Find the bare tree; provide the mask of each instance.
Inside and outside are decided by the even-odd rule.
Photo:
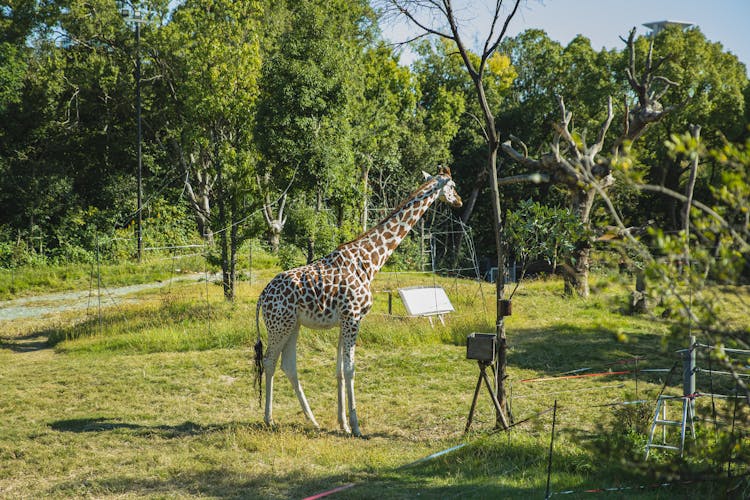
[[[211,201],[216,177],[210,170],[211,159],[205,149],[194,152],[187,152],[178,141],[171,139],[169,143],[185,176],[184,185],[186,195],[196,221],[197,229],[208,245],[212,245],[214,241],[212,223],[212,210]]]
[[[488,22],[489,27],[479,52],[478,64],[473,62],[464,38],[465,30],[451,0],[383,0],[383,11],[386,16],[393,15],[405,18],[421,31],[414,39],[426,36],[435,36],[450,40],[454,43],[474,86],[476,97],[482,113],[481,125],[487,145],[487,166],[489,186],[491,191],[495,233],[497,264],[498,268],[496,333],[498,340],[498,350],[495,386],[501,409],[507,405],[504,383],[506,375],[506,361],[507,343],[503,318],[504,272],[505,257],[503,251],[501,214],[498,185],[497,156],[500,145],[499,134],[495,124],[494,116],[486,97],[485,85],[483,81],[489,57],[494,53],[504,36],[510,22],[517,12],[521,0],[512,0],[508,5],[502,0],[496,0]],[[507,426],[506,416],[498,411],[497,420],[498,425]]]
[[[269,243],[274,254],[278,254],[280,243],[280,237],[287,220],[285,209],[287,197],[287,192],[283,192],[277,203],[271,199],[270,192],[270,172],[267,172],[263,182],[258,174],[257,178],[257,182],[261,192],[263,193],[264,204],[262,210],[264,218],[268,227]],[[273,207],[275,204],[278,206],[276,215],[273,212]]]
[[[641,73],[637,72],[634,43],[635,33],[634,27],[625,41],[628,50],[629,62],[626,72],[630,87],[637,97],[637,101],[631,108],[626,97],[622,134],[616,138],[608,155],[599,156],[604,147],[604,143],[614,117],[611,96],[608,102],[606,117],[600,127],[595,141],[591,146],[586,143],[585,135],[580,139],[572,133],[570,126],[572,113],[566,109],[563,98],[558,95],[558,103],[561,113],[560,120],[552,125],[555,132],[548,152],[535,159],[529,157],[526,146],[518,139],[513,137],[502,145],[503,151],[514,160],[532,169],[548,172],[552,182],[566,186],[570,194],[570,207],[586,228],[591,230],[591,209],[598,193],[605,192],[616,182],[611,172],[613,163],[621,154],[625,143],[631,143],[641,137],[649,126],[659,121],[675,107],[663,107],[660,100],[675,83],[655,73],[668,57],[653,61],[653,39]],[[565,268],[565,279],[566,291],[585,297],[589,295],[588,279],[592,241],[590,239],[579,247]],[[514,143],[522,146],[523,153],[514,148]]]

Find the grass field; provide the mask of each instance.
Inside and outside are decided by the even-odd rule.
[[[403,316],[403,308],[395,298],[393,316],[387,315],[387,294],[377,292],[375,308],[363,324],[356,355],[358,412],[365,439],[349,438],[338,431],[335,413],[335,331],[302,331],[299,350],[300,379],[322,430],[317,431],[307,424],[289,384],[279,370],[275,393],[276,429],[265,428],[252,381],[255,300],[271,272],[240,283],[235,305],[224,304],[219,285],[185,283],[141,294],[140,301],[105,310],[101,318],[89,312],[5,322],[0,340],[0,494],[3,498],[196,498],[301,498],[344,485],[355,484],[330,498],[544,498],[554,401],[558,406],[550,491],[577,491],[564,498],[591,498],[583,490],[607,487],[636,488],[606,494],[610,497],[677,498],[713,498],[726,496],[726,481],[681,482],[712,470],[708,454],[711,433],[702,426],[684,461],[669,452],[657,453],[645,464],[642,449],[654,405],[604,406],[611,403],[656,397],[664,381],[665,373],[640,373],[637,384],[633,374],[521,382],[589,368],[585,373],[632,370],[634,357],[640,355],[639,368],[670,368],[677,358],[665,337],[668,326],[653,318],[626,316],[627,290],[615,279],[596,278],[589,301],[562,298],[562,283],[554,279],[525,282],[514,298],[514,311],[506,323],[509,345],[509,384],[514,418],[523,422],[508,432],[494,432],[494,413],[487,393],[482,391],[471,433],[463,433],[479,369],[465,358],[465,336],[472,331],[492,331],[494,295],[491,285],[419,275],[381,275],[374,286],[377,291],[433,281],[444,286],[456,309],[443,326]],[[428,461],[413,462],[459,444],[461,448]],[[649,471],[653,467],[674,474],[665,478]],[[637,488],[667,481],[671,486]],[[671,393],[679,393],[677,374]],[[706,401],[698,401],[699,410],[705,412]]]

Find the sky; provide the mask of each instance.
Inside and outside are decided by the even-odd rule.
[[[553,39],[565,45],[580,33],[589,38],[594,49],[624,49],[624,44],[619,37],[627,38],[630,29],[635,26],[638,34],[646,34],[649,30],[641,25],[647,22],[667,20],[689,22],[697,25],[708,40],[722,43],[724,50],[735,54],[746,67],[750,66],[750,0],[525,0],[508,27],[507,36],[513,36],[527,29],[534,28],[542,29]],[[465,39],[472,42],[478,36],[486,35],[488,26],[485,22],[490,16],[494,0],[480,0],[464,1],[454,0],[454,5],[459,18],[463,20],[465,31],[473,34]],[[395,43],[406,41],[412,31],[402,24],[388,23],[381,26],[386,39]],[[401,57],[402,64],[409,64],[415,57],[406,50]],[[511,4],[513,0],[505,0],[505,4]]]

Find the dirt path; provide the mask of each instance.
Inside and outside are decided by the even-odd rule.
[[[179,281],[202,280],[206,278],[205,274],[192,274],[187,276],[180,276],[159,282],[134,285],[112,288],[102,288],[100,292],[96,289],[89,291],[62,292],[22,298],[4,301],[0,301],[0,325],[5,321],[26,318],[37,318],[43,316],[67,311],[80,310],[91,308],[108,307],[116,305],[124,300],[138,300],[137,297],[127,297],[139,291],[164,287]]]

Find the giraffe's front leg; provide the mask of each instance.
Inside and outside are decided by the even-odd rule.
[[[346,396],[344,380],[344,339],[343,335],[340,335],[337,350],[337,412],[338,420],[341,430],[348,434],[351,433],[351,429],[348,423],[346,413]]]
[[[354,360],[356,341],[359,329],[359,320],[349,319],[342,321],[341,339],[343,343],[343,363],[344,379],[346,387],[346,393],[348,401],[349,418],[352,434],[358,437],[362,436],[359,426],[356,411],[356,405],[354,391],[354,379],[355,371]]]

